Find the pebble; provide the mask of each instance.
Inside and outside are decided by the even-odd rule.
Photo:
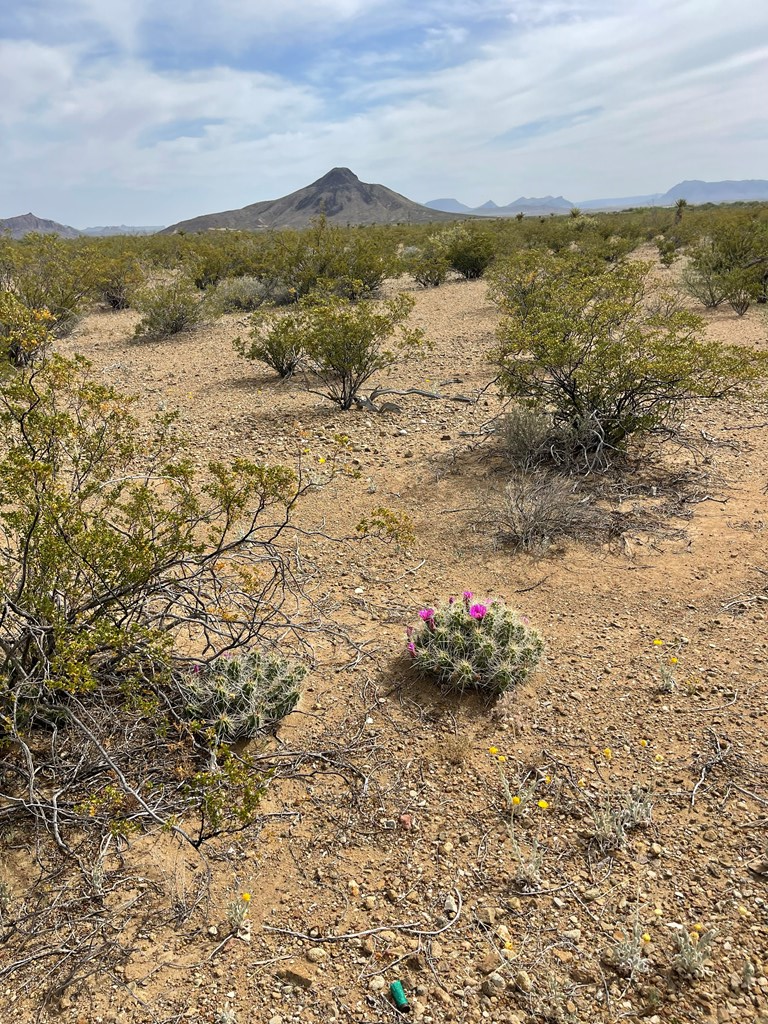
[[[325,950],[320,947],[311,947],[307,954],[307,959],[313,963],[319,963],[325,960],[327,955]]]
[[[376,993],[384,991],[386,987],[386,981],[380,974],[371,978],[368,984],[369,991]]]
[[[483,993],[492,997],[501,995],[506,989],[506,982],[504,978],[501,974],[494,972],[487,977],[482,984],[481,988]]]
[[[515,979],[515,986],[521,991],[527,993],[531,991],[533,987],[533,982],[529,974],[524,971],[519,971]]]

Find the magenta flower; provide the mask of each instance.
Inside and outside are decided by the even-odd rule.
[[[455,597],[451,596],[450,596],[448,600],[449,605],[452,605],[455,601]]]
[[[435,610],[431,608],[424,608],[419,611],[419,616],[423,621],[428,622],[434,618],[435,614]]]
[[[488,610],[486,606],[482,604],[475,604],[470,607],[469,612],[470,617],[480,622],[481,622],[487,613]]]
[[[412,641],[407,644],[407,649],[410,655],[415,658],[416,652],[415,644]]]
[[[463,593],[464,602],[468,604],[471,600],[473,596],[473,592],[466,590]]]

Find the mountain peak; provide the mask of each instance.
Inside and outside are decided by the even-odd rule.
[[[360,184],[360,179],[348,167],[334,167],[328,172],[316,181],[313,186],[331,187],[335,188],[352,185]]]

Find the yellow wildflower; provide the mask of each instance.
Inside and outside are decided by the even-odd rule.
[[[699,933],[703,930],[703,925],[700,923],[696,923],[693,927],[693,931]]]
[[[497,759],[499,764],[501,764],[505,763],[507,759],[506,756],[502,755],[498,755]]]
[[[644,748],[648,746],[648,741],[645,739],[641,739],[640,742],[640,746]]]
[[[581,777],[577,782],[578,786],[583,788],[587,786],[587,782],[585,778]]]
[[[321,457],[318,458],[318,463],[322,464],[326,462],[326,458],[321,456]]]
[[[661,646],[664,644],[664,640],[657,638],[653,640],[653,645],[656,646]]]
[[[662,753],[661,755],[660,753],[655,755],[654,760],[657,763],[662,763],[664,759]]]
[[[651,938],[650,934],[647,932],[642,935],[642,941],[645,943],[649,943],[651,942]]]
[[[610,761],[611,760],[613,755],[612,752],[611,748],[607,747],[603,750],[603,754],[606,759]]]
[[[549,804],[546,800],[542,799],[538,801],[537,806],[541,809],[545,810],[549,808]]]
[[[551,777],[548,773],[544,778],[544,783],[548,785],[552,782]]]
[[[516,795],[512,797],[512,801],[511,801],[514,806],[517,806],[521,804],[521,800],[520,796]]]
[[[671,656],[669,660],[670,664],[674,665],[678,664],[678,658],[674,656]]]
[[[242,893],[242,900],[247,903],[250,902],[251,898],[251,894],[247,892],[243,892],[245,893]]]
[[[498,753],[498,748],[494,746],[490,746],[492,747],[489,747],[489,754],[493,756],[497,755]]]

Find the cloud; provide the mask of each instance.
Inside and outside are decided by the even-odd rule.
[[[768,93],[767,9],[748,0],[623,0],[433,0],[220,0],[214,7],[199,0],[168,0],[160,6],[145,0],[18,0],[0,10],[0,116],[5,156],[0,168],[1,217],[29,209],[83,226],[90,220],[162,222],[284,195],[340,163],[417,199],[453,194],[472,205],[493,196],[500,204],[519,194],[565,193],[569,198],[662,191],[681,178],[758,177],[765,174],[765,129],[755,110],[755,97]]]

